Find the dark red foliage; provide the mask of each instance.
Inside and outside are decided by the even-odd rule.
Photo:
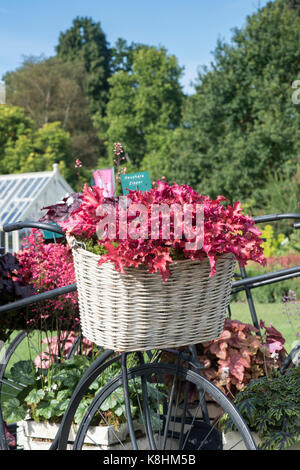
[[[144,265],[148,267],[150,273],[159,271],[165,281],[170,275],[169,265],[174,261],[173,252],[180,253],[183,257],[191,259],[202,259],[208,256],[211,267],[211,275],[215,275],[215,264],[218,256],[227,253],[232,253],[243,267],[250,259],[262,264],[266,262],[261,245],[264,241],[260,238],[261,232],[255,227],[252,219],[242,214],[242,208],[239,202],[229,205],[222,204],[227,200],[221,195],[215,201],[206,196],[199,194],[190,187],[176,184],[170,185],[163,181],[158,181],[152,189],[143,193],[139,191],[129,191],[128,197],[130,202],[125,210],[120,207],[117,199],[109,200],[104,198],[103,191],[95,186],[91,188],[85,185],[81,205],[71,215],[68,220],[63,221],[60,225],[70,234],[81,239],[89,239],[96,236],[99,225],[104,218],[99,209],[106,204],[110,204],[116,217],[115,237],[109,236],[109,230],[104,231],[101,239],[95,242],[107,248],[107,253],[100,257],[100,264],[109,261],[114,263],[117,270],[123,272],[126,267]],[[204,242],[201,249],[187,249],[186,242],[192,239],[186,236],[180,238],[176,237],[174,226],[175,214],[171,205],[177,205],[181,207],[188,204],[193,206],[192,217],[195,222],[197,205],[202,205],[204,212]],[[137,239],[127,236],[120,236],[121,216],[126,211],[126,220],[133,224],[135,217],[131,215],[130,210],[132,204],[138,204],[146,208],[147,218],[147,224],[140,227],[140,235]],[[151,229],[151,213],[153,205],[165,204],[169,206],[171,219],[170,234],[167,239],[163,237],[161,226],[158,238],[150,237]],[[161,219],[157,219],[158,225]]]

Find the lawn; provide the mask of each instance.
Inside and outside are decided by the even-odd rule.
[[[275,303],[263,304],[255,303],[255,306],[258,320],[263,320],[268,327],[271,323],[276,329],[280,331],[283,336],[286,340],[285,346],[288,352],[290,350],[292,345],[296,339],[296,332],[300,333],[299,312],[298,315],[298,319],[292,315],[290,322],[284,311],[282,303]],[[236,319],[248,323],[252,323],[252,321],[249,308],[247,303],[231,303],[231,309],[232,319]]]

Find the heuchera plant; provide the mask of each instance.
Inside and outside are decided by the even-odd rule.
[[[100,246],[102,253],[100,257],[99,264],[109,261],[115,264],[116,269],[123,274],[126,267],[137,267],[141,265],[147,266],[150,273],[157,272],[161,273],[163,280],[167,280],[170,275],[170,264],[179,256],[193,260],[208,257],[210,262],[211,270],[211,275],[215,275],[215,265],[217,257],[222,254],[232,253],[242,267],[250,260],[263,264],[266,262],[261,245],[263,241],[260,237],[261,233],[255,226],[251,218],[242,214],[242,206],[238,201],[232,205],[225,205],[226,199],[220,195],[215,201],[198,193],[188,186],[175,184],[171,185],[164,181],[158,181],[151,190],[143,193],[137,190],[128,193],[127,219],[129,223],[137,217],[130,215],[130,207],[132,203],[140,204],[147,208],[149,229],[150,234],[151,207],[155,204],[168,204],[170,208],[170,236],[167,240],[163,238],[160,226],[159,238],[154,239],[150,237],[133,239],[129,237],[119,236],[119,226],[122,222],[119,215],[124,209],[120,207],[118,198],[105,199],[102,190],[95,186],[91,187],[84,186],[81,205],[73,211],[69,219],[59,223],[67,233],[74,236],[82,241],[92,240],[94,246]],[[175,215],[172,211],[172,204],[180,205],[189,204],[195,206],[201,204],[204,208],[204,242],[202,248],[198,250],[187,250],[186,245],[187,238],[176,239],[173,222]],[[99,208],[105,204],[113,205],[116,216],[116,234],[113,238],[105,232],[101,239],[97,239],[97,227],[105,216],[99,214]],[[196,216],[194,211],[192,215],[194,222]]]
[[[30,235],[24,239],[23,249],[17,254],[19,265],[19,273],[27,284],[31,285],[34,289],[35,293],[40,293],[77,282],[75,280],[72,254],[70,248],[62,243],[46,243],[40,231],[36,229],[32,229]],[[79,320],[77,292],[72,292],[62,296],[47,300],[40,306],[39,304],[31,306],[28,316],[28,321],[33,327],[37,320],[43,320],[44,324],[57,329],[70,329],[79,325]]]
[[[47,206],[42,208],[42,210],[46,210],[45,215],[38,221],[48,223],[55,222],[59,223],[69,219],[71,213],[81,205],[83,194],[79,192],[78,193],[74,193],[64,198],[58,203],[51,206]]]
[[[264,376],[268,376],[281,367],[286,356],[286,351],[284,347],[285,340],[279,331],[274,328],[271,324],[268,328],[262,320],[260,323],[260,335],[256,328],[250,324],[226,318],[223,331],[220,337],[214,340],[196,345],[197,355],[198,360],[204,367],[200,369],[200,373],[217,386],[228,398],[232,399],[249,383],[254,379]],[[173,353],[163,351],[162,356],[162,360],[169,363],[176,363],[177,358]],[[189,400],[191,403],[198,398],[198,392],[196,388],[190,393]],[[166,386],[171,387],[171,382]]]
[[[224,330],[219,338],[202,344],[197,345],[198,360],[205,365],[201,372],[211,381],[216,385],[227,395],[231,398],[235,396],[247,384],[253,379],[270,374],[270,372],[281,367],[286,356],[286,352],[284,346],[285,340],[279,331],[274,328],[271,324],[268,328],[262,320],[260,323],[261,335],[257,335],[258,331],[253,325],[234,320],[227,318],[225,321]]]

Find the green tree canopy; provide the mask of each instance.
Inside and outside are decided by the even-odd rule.
[[[57,55],[66,62],[83,61],[85,69],[88,75],[87,92],[89,99],[92,113],[99,112],[104,113],[107,100],[108,90],[108,79],[110,75],[110,61],[111,53],[104,33],[99,22],[95,23],[91,18],[85,17],[76,17],[73,21],[71,28],[60,34],[58,44],[56,47]]]
[[[82,60],[66,62],[57,57],[48,58],[40,57],[30,57],[25,59],[24,63],[15,71],[7,73],[4,78],[7,90],[7,103],[23,108],[28,116],[33,120],[37,129],[47,123],[60,122],[63,129],[71,134],[71,149],[75,161],[78,157],[88,168],[96,165],[97,159],[101,151],[101,144],[96,134],[90,114],[89,103],[86,93],[88,77]]]
[[[25,115],[24,109],[8,106],[1,105],[0,108],[0,158],[2,159],[4,154],[5,148],[9,146],[13,146],[20,136],[27,135],[32,131],[33,121]]]
[[[109,79],[110,87],[109,100],[107,106],[106,116],[102,118],[98,114],[95,118],[95,125],[99,130],[100,135],[106,137],[108,154],[112,160],[112,151],[114,142],[119,141],[124,143],[131,167],[145,169],[144,165],[147,159],[147,166],[153,167],[152,162],[166,148],[166,144],[169,140],[169,133],[173,132],[175,128],[179,126],[181,118],[181,108],[184,96],[179,81],[182,71],[178,64],[176,57],[172,55],[168,55],[165,49],[139,45],[133,50],[132,63],[132,70],[126,70],[122,69],[117,72]],[[106,164],[102,160],[100,164]]]
[[[300,75],[299,49],[300,43],[300,17],[291,6],[292,0],[278,0],[271,2],[247,19],[246,27],[235,30],[230,44],[219,41],[214,53],[214,61],[209,69],[203,69],[199,74],[195,94],[188,98],[183,116],[181,129],[177,135],[175,163],[168,177],[175,178],[180,182],[193,183],[199,191],[215,196],[222,194],[231,199],[254,199],[255,208],[266,207],[266,199],[260,199],[262,193],[256,190],[263,188],[278,172],[285,177],[288,185],[297,169],[297,160],[300,149],[300,109],[292,101],[292,84]]]
[[[26,112],[34,121],[37,127],[56,120],[61,122],[63,127],[69,130],[76,125],[76,120],[80,119],[80,111],[86,107],[86,99],[84,95],[84,87],[86,76],[83,65],[79,60],[76,64],[65,63],[60,59],[56,57],[48,58],[42,57],[29,57],[25,59],[21,67],[12,72],[8,72],[4,77],[6,87],[8,103],[24,108]]]
[[[122,38],[118,38],[115,44],[111,49],[110,67],[111,75],[121,70],[128,72],[132,71],[133,61],[133,53],[137,46],[134,42],[128,45],[126,40]]]
[[[75,181],[75,171],[73,159],[70,149],[71,145],[71,140],[69,134],[61,128],[60,123],[53,122],[45,124],[40,128],[36,130],[33,121],[26,117],[24,112],[21,108],[5,105],[0,107],[0,134],[2,139],[0,153],[0,173],[5,174],[30,172],[41,171],[49,171],[53,169],[53,164],[58,163],[62,175],[71,183]]]

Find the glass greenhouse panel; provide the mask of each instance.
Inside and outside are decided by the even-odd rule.
[[[0,175],[0,247],[4,247],[5,251],[19,251],[20,243],[24,235],[14,233],[13,241],[8,235],[3,232],[3,224],[12,223],[23,220],[38,220],[42,215],[42,208],[50,205],[55,204],[74,191],[59,173],[58,164],[53,164],[53,171],[20,174]]]

